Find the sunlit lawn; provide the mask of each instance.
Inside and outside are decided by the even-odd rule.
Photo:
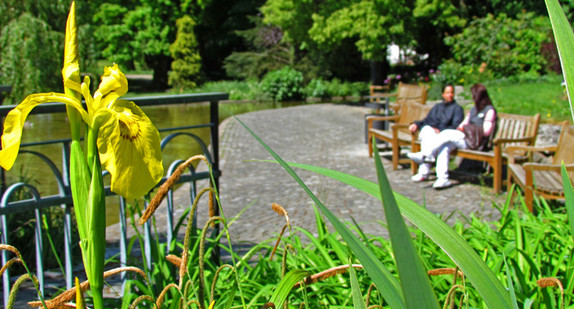
[[[557,75],[535,82],[515,82],[485,83],[488,89],[494,104],[499,112],[516,114],[531,115],[540,112],[543,122],[556,122],[571,119],[569,104],[566,96],[565,89],[561,85],[562,77]]]

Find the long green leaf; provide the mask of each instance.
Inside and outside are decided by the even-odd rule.
[[[404,299],[397,280],[393,276],[378,259],[373,252],[368,249],[343,222],[340,221],[314,194],[305,184],[290,166],[266,144],[248,127],[236,117],[235,118],[277,161],[293,178],[309,196],[342,237],[363,266],[367,273],[391,307],[395,309],[405,308]]]
[[[270,300],[271,303],[275,304],[275,308],[281,308],[284,302],[287,298],[294,285],[306,277],[307,277],[311,274],[307,271],[298,269],[294,269],[287,273],[278,285],[272,296]]]
[[[557,0],[545,0],[552,27],[560,58],[567,91],[573,120],[574,120],[574,111],[572,107],[572,103],[571,94],[574,89],[574,34],[571,26],[560,4]]]
[[[70,164],[70,176],[71,188],[78,231],[80,235],[80,239],[85,239],[88,233],[87,218],[87,203],[91,180],[91,176],[86,159],[79,141],[72,141],[70,148],[71,153]]]
[[[489,308],[511,308],[512,304],[509,293],[491,270],[461,236],[455,232],[444,222],[439,219],[432,213],[409,199],[398,193],[394,192],[394,195],[403,216],[415,225],[440,246],[461,269],[485,301]],[[289,163],[289,165],[317,173],[329,177],[347,184],[375,197],[381,200],[381,196],[377,184],[364,179],[337,171],[315,166],[295,163]]]
[[[503,256],[507,278],[507,282],[509,289],[513,306],[512,309],[518,309],[518,308],[515,291],[514,288],[512,281],[512,274],[507,262],[506,256],[505,255]]]
[[[574,190],[568,174],[564,165],[564,163],[562,163],[561,173],[562,175],[564,195],[565,195],[565,204],[567,211],[568,219],[571,232],[571,235],[574,235]]]
[[[424,268],[420,258],[416,251],[409,232],[398,207],[389,182],[383,167],[377,147],[375,147],[375,152],[374,156],[380,191],[383,201],[383,206],[399,275],[407,308],[440,308],[436,297],[433,291],[427,272]]]
[[[349,264],[349,268],[351,287],[352,292],[353,304],[355,309],[366,309],[366,305],[365,305],[356,274],[356,272],[352,264]]]

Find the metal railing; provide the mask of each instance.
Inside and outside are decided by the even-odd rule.
[[[47,196],[42,196],[34,185],[26,183],[5,184],[4,170],[0,168],[0,175],[2,181],[0,207],[0,243],[9,244],[8,236],[10,229],[7,220],[7,215],[28,211],[34,211],[35,223],[36,277],[37,276],[41,293],[44,294],[44,270],[42,232],[42,210],[51,207],[62,207],[64,217],[63,230],[65,251],[63,252],[65,264],[64,268],[66,285],[68,289],[73,286],[72,255],[72,219],[71,210],[73,206],[69,178],[70,146],[71,140],[53,140],[34,143],[22,144],[20,153],[25,153],[35,156],[45,163],[52,172],[54,180],[58,187],[58,194]],[[209,108],[210,118],[208,123],[181,127],[163,128],[158,131],[170,133],[161,141],[162,150],[177,136],[184,136],[190,138],[199,144],[211,167],[216,188],[221,174],[219,167],[219,134],[218,129],[219,119],[218,102],[229,98],[227,93],[206,93],[204,94],[193,94],[147,97],[127,98],[140,106],[161,106],[179,104],[188,104],[209,102]],[[120,231],[120,260],[121,266],[125,266],[127,262],[127,227],[125,207],[125,200],[119,196],[120,202],[119,227]],[[62,152],[62,166],[61,171],[53,161],[43,154],[37,151],[27,150],[30,146],[54,145],[60,145]],[[189,173],[181,176],[179,183],[190,183],[190,207],[196,194],[196,188],[195,183],[199,180],[210,179],[209,171],[203,172],[196,172],[194,168],[190,168]],[[167,214],[166,235],[168,244],[173,238],[174,223],[173,212],[173,193],[169,192],[167,200]],[[41,114],[62,113],[66,111],[65,105],[61,103],[46,103],[36,107],[30,114]],[[9,271],[5,271],[2,282],[4,306],[7,305],[11,283]],[[195,133],[188,133],[189,129],[198,129],[209,128],[210,132],[210,148]],[[150,257],[151,243],[150,244],[151,227],[147,223],[144,227],[145,242],[143,250],[147,257]],[[177,160],[172,162],[165,176],[158,185],[162,184],[184,160]],[[14,106],[0,106],[0,116],[2,120]],[[26,189],[28,198],[18,200],[15,196],[20,189]],[[1,252],[2,266],[8,262],[8,254],[5,250]],[[147,263],[144,267],[151,269],[151,259],[147,258]],[[115,195],[107,187],[106,195]]]

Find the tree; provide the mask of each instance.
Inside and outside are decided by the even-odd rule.
[[[218,80],[227,78],[226,72],[223,68],[225,59],[231,54],[235,52],[243,52],[248,50],[247,44],[239,34],[239,32],[249,29],[255,26],[254,21],[250,17],[259,13],[259,8],[266,0],[209,0],[194,19],[197,23],[195,30],[199,45],[200,54],[202,59],[202,67],[204,76],[209,80]]]
[[[484,62],[496,77],[512,76],[524,72],[530,72],[534,74],[545,73],[546,67],[546,60],[541,52],[543,45],[551,41],[549,34],[551,30],[548,17],[536,16],[532,13],[521,13],[515,18],[510,18],[505,14],[500,14],[496,17],[490,14],[483,18],[473,20],[462,32],[453,36],[446,38],[446,43],[452,47],[453,56],[456,61],[464,65],[471,65],[478,67]]]
[[[12,85],[12,92],[3,103],[17,103],[30,93],[62,88],[61,67],[63,57],[62,50],[67,15],[72,0],[37,1],[33,0],[9,0],[0,2],[0,27],[2,31],[0,35],[0,83]],[[91,26],[86,22],[91,22],[91,18],[87,20],[86,15],[90,11],[88,3],[80,3],[77,10],[83,14],[78,19],[79,26],[78,33],[80,39],[81,63],[84,72],[94,72],[95,61],[97,54],[94,43]]]
[[[45,22],[28,13],[24,13],[17,18],[10,21],[2,30],[0,37],[0,83],[12,84],[12,91],[7,97],[5,103],[17,104],[26,97],[29,93],[50,91],[63,88],[61,72],[63,57],[62,50],[64,38],[63,34],[52,30]]]
[[[158,89],[165,89],[168,84],[168,73],[172,59],[170,55],[169,47],[175,39],[177,29],[175,21],[185,15],[196,16],[209,1],[198,1],[186,0],[176,1],[154,0],[140,0],[134,1],[120,0],[113,3],[102,3],[93,19],[94,23],[99,25],[94,34],[103,50],[102,55],[110,60],[117,62],[129,68],[141,67],[153,70],[153,85]]]
[[[284,39],[289,41],[300,49],[322,54],[324,57],[334,51],[339,50],[349,52],[348,48],[342,47],[347,44],[354,43],[356,50],[360,53],[362,60],[369,60],[386,62],[387,46],[394,43],[405,46],[412,43],[412,35],[406,30],[412,22],[411,11],[415,1],[409,0],[354,0],[346,1],[328,0],[320,2],[309,0],[296,1],[292,0],[268,0],[261,10],[264,14],[266,22],[280,27],[285,34]],[[376,65],[377,69],[388,67],[388,65]],[[384,76],[387,73],[374,75]]]
[[[198,51],[198,45],[197,40],[193,31],[194,29],[195,23],[192,18],[187,15],[177,20],[177,26],[178,30],[175,42],[170,47],[170,53],[174,60],[171,64],[172,71],[169,74],[169,85],[179,88],[182,90],[186,88],[193,88],[197,86],[201,67],[201,58]]]

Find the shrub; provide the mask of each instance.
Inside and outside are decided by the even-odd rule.
[[[320,98],[324,99],[329,97],[331,95],[330,94],[328,90],[328,83],[323,80],[324,79],[319,78],[318,79],[314,79],[309,82],[309,83],[305,88],[305,93],[307,97],[311,97]]]
[[[440,88],[448,84],[465,85],[471,85],[477,83],[483,83],[488,80],[492,79],[492,71],[483,66],[477,65],[463,65],[453,59],[449,59],[442,63],[435,72],[431,75],[432,81],[440,85]],[[534,74],[538,73],[532,72]]]
[[[483,63],[487,64],[488,68],[494,73],[495,77],[509,76],[530,71],[544,73],[546,68],[546,60],[541,52],[543,44],[550,42],[550,25],[546,17],[535,16],[531,13],[520,13],[516,19],[508,18],[505,14],[501,14],[496,17],[490,14],[484,18],[473,20],[463,32],[446,38],[445,43],[452,47],[454,60],[464,65],[473,65],[477,67]]]
[[[172,71],[169,72],[169,85],[179,88],[182,90],[186,88],[195,88],[199,80],[201,67],[201,58],[199,54],[197,38],[195,36],[193,30],[195,23],[192,18],[187,15],[177,20],[177,36],[175,41],[170,47],[170,52],[174,60],[171,64]]]
[[[451,59],[442,63],[438,68],[438,70],[431,75],[433,82],[438,84],[442,87],[448,84],[457,84],[463,80],[463,69],[461,64]]]
[[[302,73],[288,67],[281,68],[282,69],[268,73],[264,78],[262,82],[262,87],[267,96],[275,101],[292,101],[304,99],[303,86],[303,75]]]

